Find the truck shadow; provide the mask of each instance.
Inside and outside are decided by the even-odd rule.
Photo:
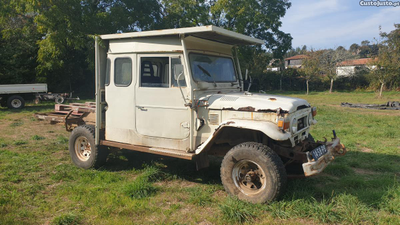
[[[381,154],[369,152],[354,151],[350,151],[344,157],[339,157],[324,170],[324,172],[316,176],[302,179],[289,179],[286,191],[282,198],[284,201],[303,200],[311,202],[317,200],[317,201],[326,200],[330,201],[337,196],[344,195],[350,195],[355,197],[363,204],[377,208],[384,202],[385,195],[387,195],[389,190],[395,188],[399,189],[400,167],[400,156],[396,155]]]
[[[162,156],[160,156],[144,153],[127,150],[122,150],[117,152],[113,152],[109,157],[107,163],[101,168],[108,171],[120,171],[136,169],[143,169],[147,165],[153,165],[160,169],[166,176],[185,180],[198,183],[213,184],[220,183],[220,169],[221,159],[214,157],[210,157],[210,166],[207,168],[199,170],[196,169],[196,164],[194,161],[190,161]]]
[[[341,194],[349,194],[358,198],[360,202],[369,205],[375,206],[379,205],[383,198],[387,193],[390,188],[399,187],[400,166],[400,157],[396,155],[390,155],[355,151],[349,153],[345,156],[337,159],[327,167],[325,171],[317,176],[306,178],[292,178],[288,179],[287,186],[285,193],[282,197],[282,201],[291,201],[299,199],[310,201],[328,199]],[[168,177],[182,179],[191,182],[205,184],[221,184],[220,175],[220,169],[221,159],[212,157],[210,161],[210,167],[197,171],[195,162],[166,157],[162,157],[149,154],[123,150],[110,156],[107,163],[102,169],[109,171],[119,171],[137,169],[142,169],[144,165],[152,165],[157,167]]]

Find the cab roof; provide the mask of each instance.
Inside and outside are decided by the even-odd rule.
[[[241,34],[218,27],[210,25],[209,26],[205,26],[182,28],[158,30],[124,33],[112,34],[100,35],[100,38],[104,40],[127,39],[149,37],[172,36],[180,36],[178,35],[193,36],[199,38],[213,41],[231,45],[249,45],[264,44],[263,40],[255,38],[245,35]]]

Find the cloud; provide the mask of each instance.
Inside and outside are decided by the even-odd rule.
[[[282,30],[291,33],[293,37],[293,47],[304,45],[311,46],[318,49],[323,48],[330,48],[341,45],[348,47],[353,43],[359,43],[363,40],[371,40],[375,37],[378,38],[379,34],[378,26],[382,25],[382,30],[387,32],[394,29],[393,25],[395,22],[399,23],[400,7],[370,7],[366,8],[352,2],[336,0],[332,3],[332,7],[325,10],[321,8],[323,4],[311,4],[313,1],[306,1],[303,3],[294,3],[283,20],[283,25]],[[306,3],[311,5],[309,9],[303,5]],[[326,7],[326,1],[322,1],[324,2]],[[319,9],[319,11],[313,11]]]
[[[305,1],[297,2],[293,2],[291,8],[289,9],[290,13],[282,20],[287,22],[292,21],[296,21],[296,23],[300,23],[306,20],[321,16],[330,13],[336,12],[340,10],[340,7],[339,0],[324,1],[316,0],[307,0]]]

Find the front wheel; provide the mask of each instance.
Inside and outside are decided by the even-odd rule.
[[[69,150],[71,158],[74,164],[79,167],[86,169],[93,168],[98,168],[102,166],[106,161],[108,155],[108,151],[106,147],[102,146],[95,146],[95,131],[94,126],[90,125],[83,125],[77,127],[73,130],[69,140]]]
[[[25,103],[25,101],[21,96],[17,95],[12,95],[14,96],[9,97],[7,101],[7,105],[9,109],[20,109],[24,107]]]
[[[228,193],[239,198],[239,199],[254,203],[263,203],[275,200],[279,197],[286,185],[286,172],[283,163],[277,154],[268,147],[262,144],[251,142],[246,142],[238,145],[231,149],[225,156],[222,162],[221,169],[221,178],[223,186]]]

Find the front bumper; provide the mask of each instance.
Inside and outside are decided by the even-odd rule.
[[[335,138],[330,142],[326,142],[322,143],[326,146],[327,150],[326,154],[322,156],[316,161],[314,159],[310,159],[313,157],[308,157],[308,162],[302,164],[305,176],[312,176],[321,173],[327,166],[327,165],[335,159],[335,156],[338,156],[346,154],[346,149],[344,145],[340,143],[340,139],[339,138]]]

